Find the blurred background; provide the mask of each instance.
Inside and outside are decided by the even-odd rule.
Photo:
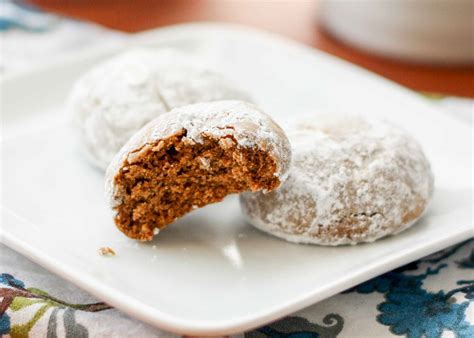
[[[236,23],[255,27],[277,33],[352,62],[417,91],[469,97],[474,97],[474,0],[261,0],[69,0],[50,0],[4,1],[2,13],[3,29],[11,22],[11,10],[5,7],[5,3],[27,4],[47,12],[96,23],[118,31],[132,33],[174,24],[196,21],[216,21]]]

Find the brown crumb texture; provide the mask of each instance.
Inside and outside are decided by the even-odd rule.
[[[114,250],[112,248],[108,247],[100,247],[98,251],[101,256],[115,256],[116,254]]]
[[[204,135],[201,143],[190,142],[186,137],[186,129],[179,132],[166,138],[147,144],[130,155],[114,178],[116,196],[122,201],[115,207],[116,213],[115,222],[119,229],[129,237],[145,241],[153,239],[154,229],[160,229],[197,207],[220,201],[229,194],[250,190],[254,191],[275,189],[281,182],[275,175],[277,167],[274,158],[267,152],[257,148],[240,147],[231,136],[216,138]]]

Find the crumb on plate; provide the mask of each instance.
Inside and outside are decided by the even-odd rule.
[[[114,250],[112,248],[108,247],[100,247],[98,251],[101,256],[115,256],[116,254]]]

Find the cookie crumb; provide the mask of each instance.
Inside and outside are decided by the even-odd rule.
[[[108,256],[106,257],[114,256],[116,255],[115,251],[112,248],[108,247],[101,247],[100,249],[99,247],[98,253],[102,256]]]
[[[158,228],[154,228],[153,231],[153,235],[157,235],[160,231],[160,229]]]

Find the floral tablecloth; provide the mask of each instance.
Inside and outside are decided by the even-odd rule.
[[[474,337],[474,240],[470,240],[382,275],[335,296],[266,326],[234,336],[257,337],[387,337],[397,335],[412,337]],[[0,243],[0,335],[16,337],[172,337],[176,335],[154,328],[135,320],[99,301],[71,284],[52,274]],[[94,25],[21,9],[16,6],[6,6],[0,15],[0,35],[2,52],[0,62],[1,76],[25,70],[52,58],[59,58],[105,40],[111,43],[127,38],[126,34],[113,31]],[[460,119],[472,124],[473,101],[459,98],[438,98],[435,102]]]

